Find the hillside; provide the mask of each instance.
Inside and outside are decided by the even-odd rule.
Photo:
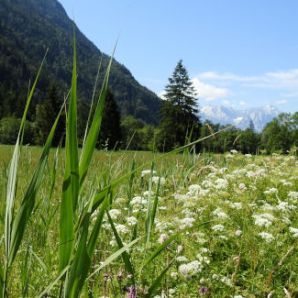
[[[13,114],[19,117],[24,107],[23,101],[26,97],[29,81],[33,79],[47,48],[49,49],[42,77],[39,83],[34,100],[35,104],[42,99],[52,84],[57,85],[62,94],[66,93],[70,84],[72,61],[73,22],[68,17],[61,4],[55,0],[1,0],[0,5],[0,117]],[[110,83],[111,89],[120,108],[122,115],[132,115],[143,120],[148,123],[157,123],[157,116],[160,105],[160,100],[155,94],[137,82],[127,68],[114,60],[111,74]],[[75,27],[77,42],[78,64],[78,92],[82,101],[89,102],[91,98],[99,60],[101,55],[103,59],[103,66],[107,64],[109,57],[103,53]],[[102,68],[101,76],[102,78],[105,67]]]

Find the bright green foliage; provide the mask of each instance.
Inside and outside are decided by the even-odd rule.
[[[156,129],[152,126],[145,123],[141,120],[135,118],[130,116],[124,118],[121,122],[122,142],[122,149],[137,150],[141,150],[150,151],[156,149],[155,142]]]
[[[271,122],[267,124],[263,131],[262,136],[262,144],[267,153],[279,152],[286,153],[289,151],[294,141],[295,140],[291,140],[291,116],[288,114],[281,114]]]
[[[21,119],[17,119],[13,117],[5,117],[0,120],[0,143],[5,144],[15,144],[19,130]],[[25,126],[23,142],[25,144],[34,144],[34,132],[35,130],[34,125],[32,122],[26,121]]]

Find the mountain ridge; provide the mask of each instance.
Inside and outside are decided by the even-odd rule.
[[[261,107],[255,107],[244,109],[238,109],[228,106],[221,106],[223,105],[216,106],[208,105],[201,108],[201,115],[202,120],[208,120],[214,123],[218,123],[222,125],[226,125],[230,124],[236,126],[237,128],[244,129],[248,128],[252,125],[256,131],[261,132],[266,124],[274,119],[280,112],[277,108],[269,105]]]
[[[67,93],[71,78],[72,60],[73,28],[76,34],[78,73],[78,95],[85,102],[90,102],[99,61],[101,56],[103,66],[99,76],[102,80],[106,66],[110,57],[102,52],[85,36],[68,16],[61,3],[56,0],[2,0],[0,4],[0,107],[3,114],[20,114],[27,92],[29,79],[32,81],[45,52],[49,49],[42,76],[36,91],[37,103],[44,97],[49,84],[53,83],[59,86],[63,93]],[[130,115],[143,120],[148,123],[158,124],[158,112],[162,103],[157,95],[137,82],[129,70],[114,59],[112,66],[110,78],[110,86],[123,116]],[[0,114],[0,118],[4,116]]]

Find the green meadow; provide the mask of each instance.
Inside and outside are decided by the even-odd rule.
[[[297,211],[298,195],[298,162],[295,156],[260,156],[242,155],[236,152],[219,155],[195,155],[186,151],[179,154],[159,154],[123,151],[115,152],[95,151],[80,199],[88,201],[89,197],[121,177],[126,177],[108,193],[109,210],[102,218],[101,226],[85,280],[79,293],[84,297],[296,297],[298,289],[297,251],[298,227]],[[36,201],[15,259],[9,270],[6,291],[7,297],[63,297],[63,285],[68,281],[60,276],[59,253],[61,244],[59,228],[65,160],[65,149],[51,149],[36,197]],[[43,149],[36,147],[22,147],[19,164],[17,189],[14,212],[18,211]],[[14,146],[1,146],[0,151],[1,235],[4,231],[5,200],[10,158],[13,153]],[[97,209],[91,215],[89,228],[91,232],[102,210]],[[1,242],[1,257],[5,255],[3,236]],[[79,243],[76,243],[74,254],[79,254]],[[85,262],[80,264],[80,270],[84,270]],[[75,229],[75,233],[83,233]]]

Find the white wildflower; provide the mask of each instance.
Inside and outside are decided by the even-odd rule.
[[[272,242],[275,238],[272,234],[265,232],[260,232],[262,233],[257,234],[268,243]]]
[[[298,238],[298,228],[290,227],[289,228],[290,233],[292,233],[294,238]]]
[[[180,263],[187,263],[188,261],[188,259],[184,256],[177,256],[176,259],[177,262]]]
[[[220,232],[224,230],[224,226],[222,224],[218,224],[211,227],[213,228],[211,228],[213,231]]]
[[[182,230],[186,228],[190,228],[192,227],[194,222],[195,222],[195,218],[190,217],[186,217],[184,218],[179,220],[179,229]]]
[[[161,234],[158,240],[158,242],[162,244],[163,243],[169,238],[167,234]]]
[[[255,225],[263,227],[269,227],[275,219],[273,215],[268,213],[265,213],[261,214],[253,215],[253,216],[255,220]]]
[[[178,269],[179,273],[185,277],[190,277],[195,275],[200,272],[201,272],[201,265],[199,261],[196,260],[189,263],[180,265]]]
[[[141,177],[148,176],[146,175],[151,175],[151,172],[153,175],[156,174],[156,171],[153,170],[153,171],[150,169],[145,169],[147,170],[143,170],[141,173]]]
[[[276,188],[271,188],[269,189],[268,189],[265,191],[264,192],[265,195],[277,194],[278,193],[278,189]]]
[[[212,213],[212,215],[218,217],[216,218],[224,219],[228,218],[228,215],[220,208],[215,209]]]
[[[130,231],[125,225],[121,224],[116,224],[115,227],[118,233],[122,234],[126,234],[130,232]]]
[[[238,210],[242,209],[242,203],[240,202],[231,202],[230,205],[231,208]]]
[[[117,218],[121,215],[121,211],[118,209],[111,209],[109,212],[110,215],[113,220],[119,219]]]
[[[215,182],[215,188],[218,189],[226,189],[228,186],[228,181],[226,179],[218,178]]]
[[[130,205],[134,206],[138,206],[147,205],[148,201],[143,197],[139,196],[137,196],[131,199],[133,200],[130,201]]]
[[[242,235],[242,231],[238,229],[239,230],[236,230],[234,234],[235,234],[236,237],[240,237]]]
[[[298,199],[298,192],[294,191],[290,191],[288,194],[288,198],[291,200],[295,200],[294,201]]]
[[[152,183],[163,185],[164,185],[166,181],[164,177],[154,176],[152,178]]]
[[[131,216],[127,218],[127,223],[129,226],[133,226],[137,224],[137,222],[138,222],[136,217],[132,216]]]
[[[241,191],[243,191],[247,189],[246,185],[244,183],[240,183],[239,186],[238,186]]]

